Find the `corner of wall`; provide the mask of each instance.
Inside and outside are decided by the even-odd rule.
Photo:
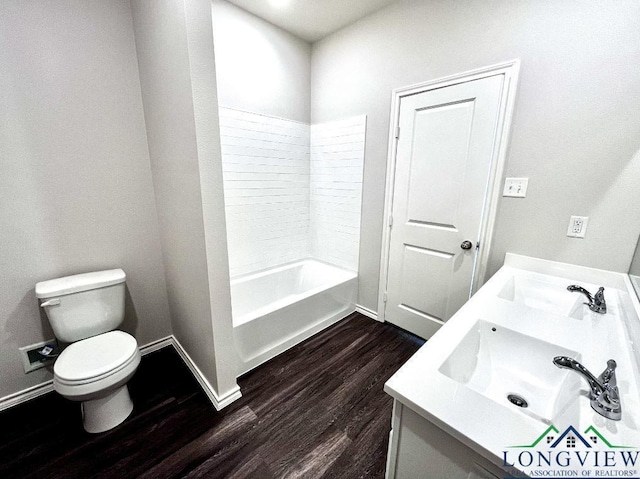
[[[234,395],[237,389],[235,350],[233,345],[225,230],[223,192],[215,183],[221,181],[218,127],[210,0],[166,0],[150,2],[134,0],[133,5],[135,31],[146,124],[158,214],[160,219],[163,255],[174,335],[184,351],[221,404]]]

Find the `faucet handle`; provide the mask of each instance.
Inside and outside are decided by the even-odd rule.
[[[574,359],[564,356],[558,356],[553,359],[553,363],[560,368],[565,368],[573,370],[582,375],[588,382],[590,386],[590,399],[591,407],[599,414],[608,419],[615,420],[621,420],[621,403],[615,375],[616,363],[613,359],[607,360],[607,367],[599,377],[597,378],[591,373],[580,363]]]
[[[596,293],[593,298],[593,306],[592,310],[601,314],[605,314],[607,310],[606,305],[604,294],[604,287],[600,287]]]
[[[615,360],[611,359],[607,361],[607,366],[597,379],[607,389],[612,389],[617,387],[617,381],[615,371],[617,364]]]
[[[588,306],[590,310],[600,314],[604,314],[607,312],[606,303],[604,296],[604,287],[600,287],[597,292],[593,297],[590,292],[584,288],[578,285],[569,285],[567,288],[568,291],[573,292],[578,292],[583,294],[588,298],[588,303],[583,303]]]

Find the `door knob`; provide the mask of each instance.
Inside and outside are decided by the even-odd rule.
[[[462,242],[460,246],[462,249],[467,250],[471,249],[473,245],[471,241],[467,240],[466,240]]]

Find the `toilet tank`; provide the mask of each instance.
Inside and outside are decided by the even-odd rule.
[[[124,320],[125,286],[126,275],[122,269],[110,270],[80,274],[41,282],[37,283],[35,289],[36,297],[40,299],[56,337],[60,341],[70,343],[116,329]]]

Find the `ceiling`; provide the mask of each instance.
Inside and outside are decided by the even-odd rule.
[[[231,3],[309,42],[314,42],[362,18],[395,2],[397,0],[227,0]]]

